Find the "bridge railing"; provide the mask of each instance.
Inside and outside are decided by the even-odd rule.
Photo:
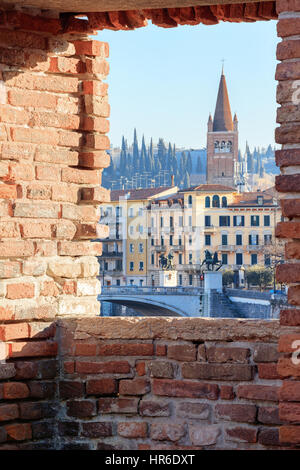
[[[107,295],[111,296],[116,295],[174,295],[193,295],[191,296],[199,295],[203,293],[203,289],[198,287],[151,287],[129,286],[105,286],[101,288],[101,295]]]

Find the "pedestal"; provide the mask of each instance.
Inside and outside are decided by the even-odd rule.
[[[163,270],[159,271],[159,285],[163,287],[176,287],[177,285],[177,271],[171,270]]]
[[[219,292],[222,292],[223,288],[222,281],[222,272],[217,271],[217,272],[210,271],[206,271],[205,273],[204,271],[204,291],[207,292],[212,291],[210,290],[215,290]]]

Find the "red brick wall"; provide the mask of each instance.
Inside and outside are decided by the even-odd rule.
[[[284,222],[277,224],[277,236],[287,240],[285,249],[287,262],[277,268],[277,280],[289,284],[288,297],[291,307],[282,311],[280,316],[281,332],[279,343],[279,350],[281,354],[278,364],[278,371],[284,379],[280,393],[280,416],[284,423],[280,430],[280,439],[283,444],[300,445],[300,365],[299,361],[300,353],[300,268],[300,226],[299,222],[300,210],[300,177],[299,173],[300,155],[300,140],[299,89],[300,71],[299,67],[300,53],[300,42],[299,38],[300,28],[300,3],[296,0],[278,0],[277,7],[279,18],[277,27],[278,35],[282,39],[277,48],[277,58],[280,62],[276,70],[276,77],[278,81],[277,94],[277,101],[280,105],[277,111],[277,121],[280,125],[276,130],[276,142],[282,145],[282,149],[276,152],[276,161],[281,170],[281,175],[276,178],[276,188],[282,195],[281,203],[283,214],[286,218]]]
[[[98,263],[95,255],[101,254],[101,243],[91,243],[89,239],[106,234],[105,227],[99,226],[99,203],[109,197],[108,192],[100,187],[102,169],[110,163],[105,150],[110,146],[107,138],[109,107],[107,97],[107,85],[103,82],[108,72],[108,44],[88,39],[87,21],[75,20],[65,26],[54,12],[51,17],[12,11],[0,11],[0,278],[0,359],[4,360],[0,365],[0,444],[9,448],[29,448],[31,439],[43,448],[50,447],[54,429],[48,421],[54,418],[56,398],[55,379],[57,372],[55,330],[55,320],[57,316],[95,315],[100,313],[97,298],[99,283],[96,278]]]
[[[98,318],[74,321],[65,320],[60,322],[61,374],[59,381],[60,417],[60,448],[90,449],[256,449],[279,448],[278,390],[281,384],[276,369],[279,326],[277,321],[260,321],[208,319],[118,318]]]

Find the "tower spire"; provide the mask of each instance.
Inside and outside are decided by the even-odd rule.
[[[215,111],[213,123],[213,132],[224,131],[233,131],[233,123],[230,106],[225,76],[223,72],[223,67],[222,69],[222,74],[220,80],[218,93]]]

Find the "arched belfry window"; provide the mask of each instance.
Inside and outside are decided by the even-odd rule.
[[[224,196],[222,198],[222,207],[227,207],[227,198],[228,197]]]
[[[205,208],[210,208],[210,198],[211,197],[207,196],[205,198]]]
[[[218,195],[214,195],[212,199],[212,207],[220,207],[220,199]]]

